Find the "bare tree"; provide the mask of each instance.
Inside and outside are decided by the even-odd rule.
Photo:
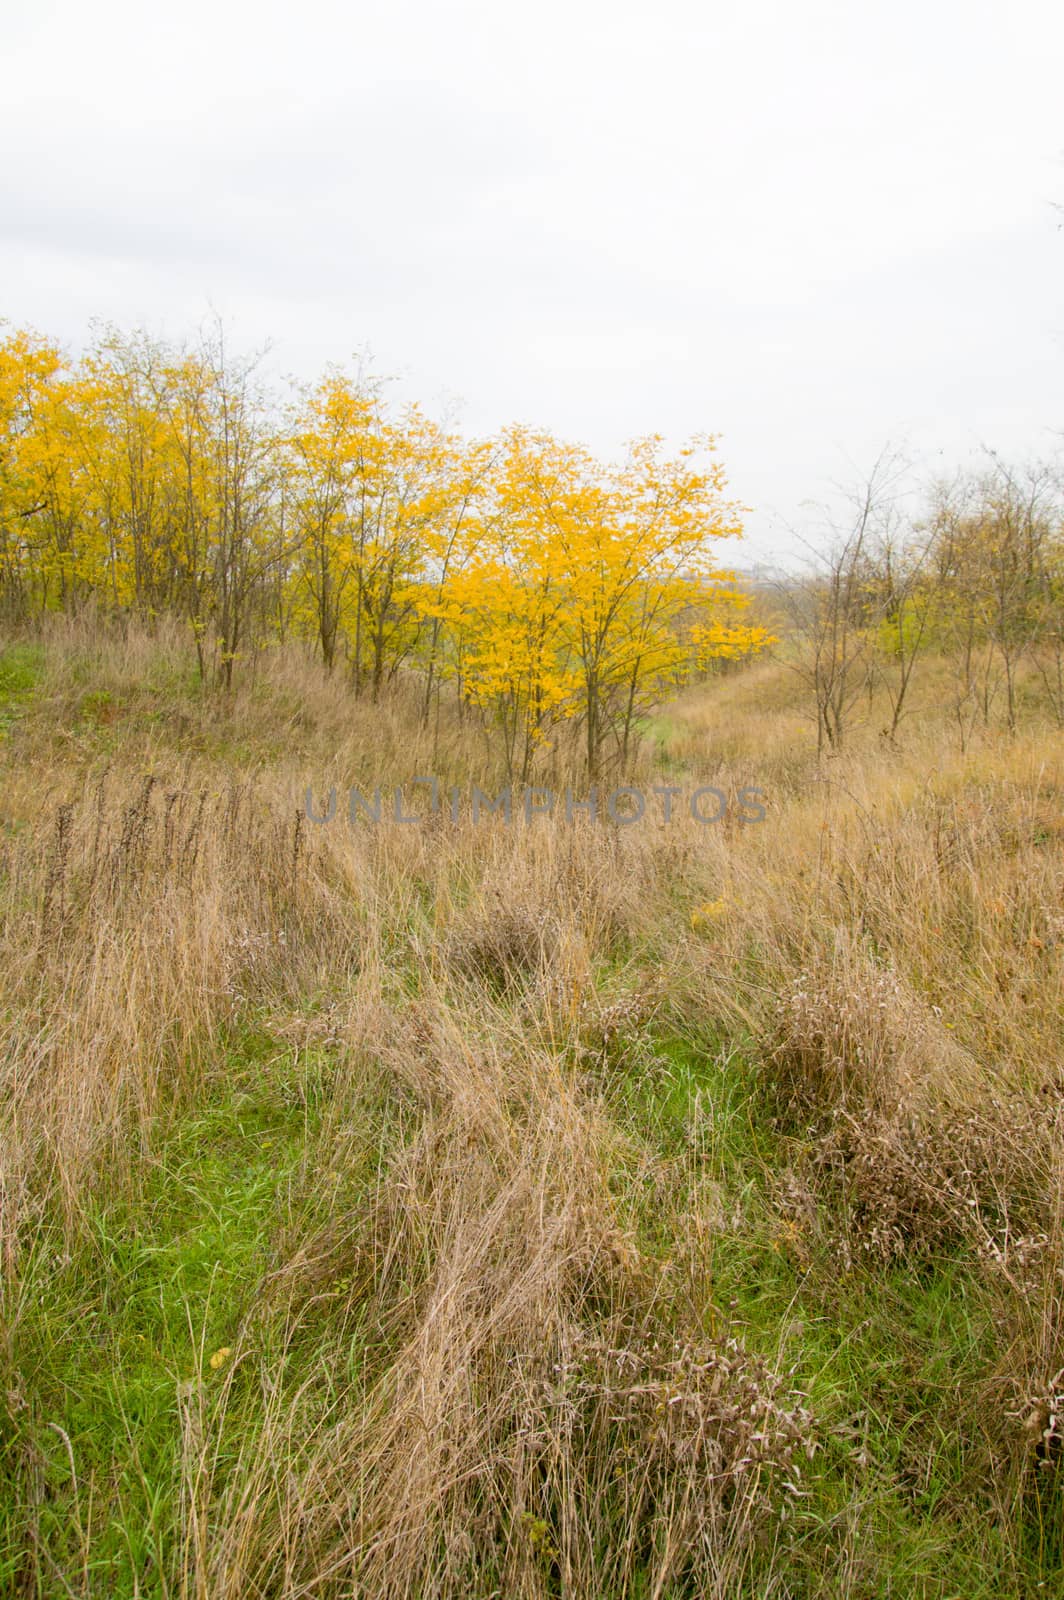
[[[893,521],[895,496],[907,465],[897,451],[884,450],[859,488],[848,495],[851,516],[841,527],[833,524],[831,541],[824,550],[814,551],[811,570],[804,580],[779,585],[779,594],[792,626],[792,651],[781,656],[809,688],[815,709],[818,754],[841,750],[857,701],[870,687],[873,661],[869,629],[874,616],[875,572],[873,557],[877,538],[889,533]]]
[[[937,568],[943,588],[943,616],[947,620],[958,677],[958,712],[962,725],[977,707],[986,725],[998,693],[1004,692],[1006,727],[1014,732],[1018,718],[1018,666],[1027,654],[1046,665],[1044,642],[1050,640],[1060,587],[1054,541],[1054,480],[1049,468],[1039,465],[1013,470],[994,455],[991,469],[979,477],[962,479],[939,491],[934,517]]]
[[[273,568],[284,559],[288,542],[277,488],[279,464],[276,432],[254,378],[260,357],[229,362],[220,326],[205,347],[204,356],[210,376],[210,404],[213,426],[210,469],[213,520],[211,548],[213,618],[218,644],[217,675],[224,688],[232,686],[233,666],[253,619],[256,598]]]
[[[874,675],[884,688],[890,707],[890,722],[882,731],[891,744],[895,744],[902,719],[906,713],[916,663],[930,637],[938,592],[933,561],[933,538],[928,527],[909,531],[899,519],[891,517],[875,537],[870,555],[877,621]]]

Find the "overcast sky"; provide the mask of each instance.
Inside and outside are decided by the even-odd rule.
[[[923,465],[948,469],[988,445],[1010,454],[1047,454],[1064,427],[1064,237],[1054,203],[1064,202],[1064,7],[1047,1],[773,0],[536,3],[250,4],[195,0],[162,9],[127,0],[3,0],[4,64],[0,125],[0,314],[79,346],[94,316],[177,336],[194,330],[213,307],[244,347],[272,338],[278,369],[304,376],[368,347],[377,368],[433,408],[457,404],[470,432],[526,420],[610,452],[637,433],[717,431],[733,491],[753,507],[747,560],[783,555],[831,481],[860,475],[887,441],[906,442]]]

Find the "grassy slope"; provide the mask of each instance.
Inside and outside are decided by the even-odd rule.
[[[762,830],[587,829],[300,830],[294,821],[303,782],[481,773],[470,733],[451,729],[434,753],[394,707],[369,712],[303,667],[280,663],[227,707],[199,696],[178,646],[135,641],[123,650],[77,639],[0,657],[2,1043],[5,1074],[0,1452],[0,1592],[31,1595],[652,1594],[1027,1596],[1064,1584],[1056,1433],[1037,1455],[1023,1426],[1064,1360],[1058,1328],[1061,833],[1059,748],[1044,732],[955,754],[930,723],[901,754],[861,749],[817,781],[789,684],[771,667],[673,707],[659,743],[673,781],[765,784],[773,810]],[[697,1362],[735,1338],[735,1403],[782,1383],[756,1445],[702,1387]],[[740,1489],[712,1487],[711,1458],[736,1470]],[[597,1347],[629,1352],[623,1381]]]

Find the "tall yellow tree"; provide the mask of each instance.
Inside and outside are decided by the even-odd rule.
[[[46,586],[50,575],[48,534],[42,520],[48,509],[48,461],[42,438],[42,419],[61,380],[63,362],[58,347],[25,330],[16,330],[0,341],[0,600],[10,616],[25,616],[47,601]]]
[[[656,437],[635,442],[620,465],[603,465],[583,449],[545,435],[515,428],[507,434],[495,482],[497,514],[496,562],[484,575],[483,636],[474,657],[480,698],[504,700],[508,715],[520,711],[525,727],[523,770],[537,745],[546,742],[552,723],[579,721],[589,776],[599,777],[608,746],[624,761],[637,712],[690,658],[681,623],[697,603],[728,592],[728,574],[717,569],[714,544],[740,532],[739,508],[723,498],[724,480],[711,437],[698,438],[670,460]]]

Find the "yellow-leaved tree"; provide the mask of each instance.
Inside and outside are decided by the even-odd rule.
[[[701,436],[671,456],[658,436],[635,441],[617,464],[542,432],[514,426],[495,439],[469,440],[440,426],[415,405],[389,407],[379,383],[330,367],[287,408],[279,405],[256,359],[232,358],[219,327],[189,347],[107,327],[75,365],[39,336],[17,331],[0,340],[0,603],[13,618],[89,603],[116,614],[177,615],[192,628],[202,678],[229,685],[239,658],[270,637],[303,637],[329,668],[345,660],[356,692],[374,696],[400,675],[416,681],[423,720],[439,719],[445,689],[453,689],[460,716],[479,716],[500,732],[508,769],[525,780],[561,744],[578,745],[590,778],[627,759],[640,718],[661,694],[716,658],[749,654],[768,637],[743,623],[743,594],[716,561],[718,543],[739,533],[739,508],[728,500],[713,437]]]
[[[740,532],[739,507],[724,498],[724,477],[710,437],[699,437],[670,459],[657,436],[634,442],[620,465],[601,464],[585,449],[516,427],[505,435],[492,483],[494,501],[480,558],[454,587],[458,613],[471,636],[467,690],[479,704],[493,705],[503,728],[512,771],[527,777],[534,755],[561,723],[579,724],[589,777],[598,778],[609,754],[624,764],[638,715],[669,685],[681,680],[696,657],[760,648],[768,636],[737,623],[714,639],[705,618],[736,602],[731,574],[717,567],[716,543]]]

